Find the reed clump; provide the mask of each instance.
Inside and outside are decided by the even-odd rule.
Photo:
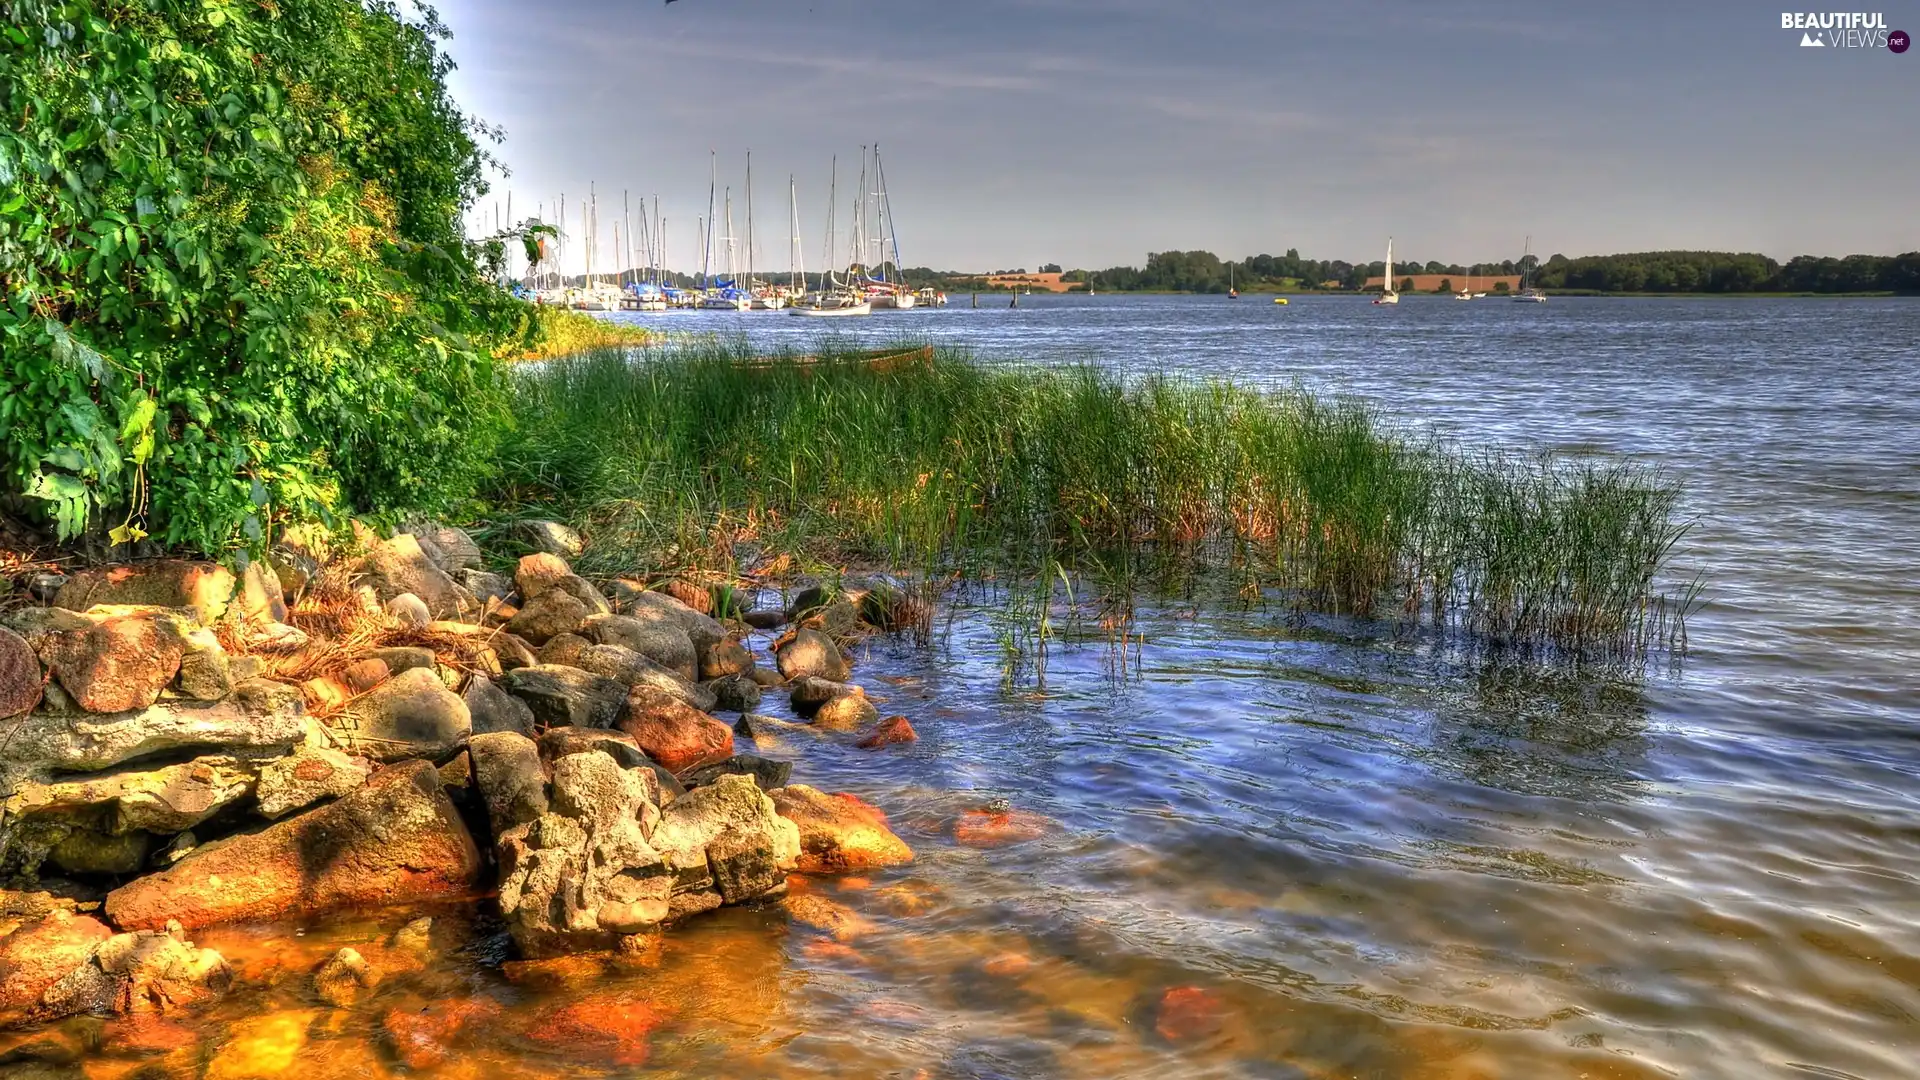
[[[505,360],[543,360],[572,356],[595,350],[615,350],[631,347],[657,347],[665,343],[664,335],[645,327],[614,322],[581,312],[547,305],[527,305],[516,333],[509,336],[495,358]]]
[[[521,427],[508,452],[495,502],[570,515],[596,534],[589,558],[614,571],[664,561],[715,567],[741,538],[805,559],[866,561],[971,577],[1044,579],[1066,571],[1087,576],[1112,595],[1171,568],[1230,567],[1258,589],[1281,589],[1312,610],[1418,619],[1499,641],[1563,649],[1641,652],[1675,640],[1690,592],[1662,593],[1672,550],[1689,525],[1679,518],[1679,487],[1661,474],[1634,465],[1466,449],[1415,433],[1360,402],[1160,376],[1125,381],[1097,368],[988,365],[945,351],[932,363],[885,371],[829,347],[768,363],[726,343],[636,352],[601,351],[518,371],[515,398]]]

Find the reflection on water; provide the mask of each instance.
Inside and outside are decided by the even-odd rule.
[[[346,942],[375,954],[400,921],[232,929],[198,935],[233,959],[247,988],[204,1017],[140,1023],[81,1020],[0,1043],[0,1059],[47,1061],[60,1075],[241,1077],[289,1053],[286,1075],[896,1077],[1920,1077],[1920,806],[1914,672],[1920,664],[1919,396],[1904,392],[1920,305],[1888,301],[1561,301],[1545,306],[1407,303],[1397,314],[1307,297],[1286,309],[1181,299],[1103,298],[930,314],[920,327],[970,339],[986,354],[1226,373],[1360,393],[1467,436],[1647,457],[1682,473],[1701,524],[1684,556],[1711,584],[1685,666],[1641,673],[1542,671],[1374,626],[1217,604],[1145,604],[1126,679],[1098,640],[1055,643],[1042,681],[1005,678],[992,617],[963,611],[934,649],[876,640],[855,670],[885,711],[909,714],[921,741],[872,754],[834,737],[789,732],[771,755],[795,760],[795,779],[877,802],[921,857],[911,867],[796,886],[851,913],[836,937],[765,911],[725,909],[675,930],[655,952],[585,967],[515,965],[497,926],[441,912],[430,962],[395,973],[352,1011],[333,1012],[313,999],[308,974]],[[993,797],[1011,800],[1030,829],[1003,845],[967,816]]]

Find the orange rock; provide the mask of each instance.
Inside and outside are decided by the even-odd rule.
[[[610,992],[585,997],[545,1010],[525,1033],[528,1040],[548,1050],[562,1053],[570,1060],[586,1059],[614,1065],[642,1066],[649,1058],[651,1033],[667,1018],[647,1002]]]
[[[112,930],[95,918],[56,909],[0,938],[0,1023],[38,1006],[45,992],[60,980],[86,963],[95,948],[113,936]]]
[[[868,877],[845,877],[836,882],[836,887],[842,892],[859,892],[869,890],[872,886],[872,881]]]
[[[729,726],[654,687],[642,685],[633,687],[617,727],[633,737],[642,750],[670,772],[677,773],[701,766],[723,762],[733,755],[733,732]]]
[[[482,866],[477,847],[441,787],[432,762],[418,760],[390,765],[339,801],[191,854],[166,871],[139,878],[107,895],[107,918],[124,929],[158,929],[174,918],[188,929],[226,922],[273,919],[291,913],[310,915],[347,908],[369,908],[471,894],[479,882]]]
[[[102,1033],[101,1046],[105,1053],[142,1056],[172,1052],[198,1043],[200,1036],[198,1032],[184,1025],[164,1019],[151,1011],[133,1014],[106,1026]]]
[[[1051,821],[1043,816],[1022,811],[998,812],[975,810],[964,812],[955,824],[954,835],[957,842],[966,846],[978,848],[996,848],[1038,839],[1051,827]]]
[[[1211,991],[1196,986],[1183,986],[1169,989],[1163,993],[1157,1007],[1154,1024],[1156,1033],[1170,1043],[1192,1042],[1218,1036],[1224,1030],[1227,1019],[1226,1007],[1219,997]]]
[[[797,784],[769,792],[778,814],[794,822],[800,831],[802,852],[797,866],[804,871],[830,872],[891,866],[913,861],[913,851],[888,827],[884,813],[852,794],[829,795],[811,787]]]
[[[873,930],[875,926],[868,920],[843,904],[817,895],[785,898],[783,904],[793,921],[824,931],[840,942],[853,940]]]
[[[417,1008],[394,1008],[387,1013],[382,1023],[395,1055],[403,1065],[416,1070],[431,1069],[447,1061],[454,1053],[456,1040],[462,1031],[475,1024],[492,1021],[502,1013],[501,1005],[489,998],[465,998],[444,1001]]]
[[[868,734],[856,744],[861,749],[877,749],[890,745],[906,743],[917,741],[917,734],[906,716],[896,715],[883,720]]]
[[[865,964],[865,957],[853,947],[837,941],[825,939],[818,939],[807,943],[802,950],[807,959],[820,963],[834,963]]]
[[[1029,972],[1033,966],[1032,960],[1024,954],[1015,952],[1006,952],[987,959],[982,965],[982,970],[991,975],[1004,978],[1017,978]]]

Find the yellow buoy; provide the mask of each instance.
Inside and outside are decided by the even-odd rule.
[[[1288,305],[1290,301],[1285,297],[1278,297],[1273,300],[1274,305]]]

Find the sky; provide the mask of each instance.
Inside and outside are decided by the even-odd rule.
[[[494,151],[508,171],[476,208],[473,226],[491,228],[494,213],[524,217],[567,196],[570,270],[582,268],[578,200],[596,185],[604,267],[621,198],[659,197],[672,267],[698,269],[697,219],[706,213],[711,151],[735,197],[736,234],[744,236],[745,153],[753,151],[757,267],[782,272],[788,264],[787,176],[797,185],[806,265],[821,268],[830,160],[838,154],[844,230],[862,146],[882,147],[902,264],[964,270],[1142,265],[1149,251],[1204,248],[1231,259],[1294,248],[1307,258],[1377,260],[1391,233],[1398,254],[1463,263],[1517,258],[1528,234],[1538,255],[1700,249],[1843,255],[1920,250],[1920,49],[1803,47],[1776,7],[1749,3],[1287,3],[1276,0],[565,0],[441,0],[457,100],[506,135]],[[1920,32],[1920,0],[1883,13],[1888,29]]]

